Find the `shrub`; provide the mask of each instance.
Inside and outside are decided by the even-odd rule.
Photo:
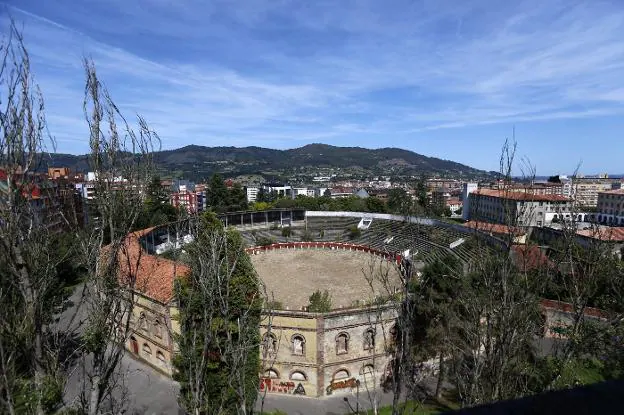
[[[287,238],[291,236],[292,232],[292,230],[290,226],[286,227],[283,227],[281,230],[281,234],[282,236]]]
[[[361,235],[361,231],[356,225],[349,227],[348,232],[349,239],[356,239],[360,237]]]
[[[332,306],[332,302],[331,297],[328,291],[326,290],[322,292],[320,290],[316,290],[309,298],[308,312],[326,312],[331,311]]]
[[[261,236],[256,239],[256,246],[265,246],[270,245],[275,243],[275,239],[264,236]]]
[[[314,241],[314,237],[312,233],[308,230],[305,230],[301,237],[301,241],[304,242],[310,242]]]

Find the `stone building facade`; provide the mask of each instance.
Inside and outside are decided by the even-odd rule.
[[[280,393],[311,396],[315,397],[354,392],[358,388],[362,391],[378,387],[387,372],[390,357],[388,351],[392,344],[396,311],[390,306],[338,310],[326,313],[312,313],[296,311],[275,311],[271,317],[266,316],[261,328],[263,342],[262,359],[264,371],[261,380],[261,392]]]

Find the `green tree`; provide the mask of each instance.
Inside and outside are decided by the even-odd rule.
[[[227,207],[230,200],[228,190],[221,175],[216,173],[211,176],[208,187],[207,192],[207,201],[212,210],[218,213],[222,213],[227,211]]]
[[[438,380],[435,392],[436,397],[440,396],[442,383],[446,372],[445,359],[452,351],[455,322],[454,317],[454,302],[461,290],[463,274],[461,263],[453,256],[449,255],[442,259],[438,259],[424,268],[419,282],[412,285],[413,315],[410,322],[414,335],[414,350],[416,361],[424,361],[435,357],[439,358],[439,365]]]
[[[430,206],[429,199],[427,191],[426,181],[426,177],[422,176],[417,182],[415,187],[416,195],[416,202],[422,209],[426,214],[431,213],[429,212]]]
[[[392,188],[388,193],[388,197],[387,206],[388,210],[392,213],[403,214],[407,212],[411,211],[412,200],[405,190],[400,188]]]
[[[176,338],[180,350],[173,361],[177,371],[175,377],[181,386],[179,400],[181,405],[187,412],[206,414],[252,413],[258,390],[259,350],[259,327],[261,316],[262,300],[259,289],[259,280],[247,255],[240,234],[231,229],[225,230],[214,214],[206,213],[198,222],[195,241],[187,246],[190,272],[187,278],[179,280],[176,284],[176,292],[180,310],[179,317],[181,332]]]
[[[322,292],[320,290],[316,290],[309,298],[308,312],[315,312],[320,313],[327,312],[331,311],[332,307],[332,301],[330,293],[326,290]]]
[[[368,212],[385,213],[386,211],[386,206],[382,200],[374,196],[372,196],[366,199],[366,204]]]
[[[248,210],[248,206],[245,189],[238,183],[234,183],[234,184],[228,193],[228,206],[227,210],[230,212]]]

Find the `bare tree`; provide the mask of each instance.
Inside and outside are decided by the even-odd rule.
[[[8,413],[42,413],[55,409],[61,400],[60,394],[65,378],[58,364],[59,353],[58,344],[53,343],[54,315],[59,305],[57,265],[61,261],[53,245],[56,232],[52,221],[57,213],[44,202],[52,200],[51,195],[41,188],[39,171],[48,144],[54,147],[54,141],[47,133],[43,97],[32,75],[29,57],[22,35],[12,20],[8,32],[0,46],[0,300],[4,313],[0,326],[0,411]]]
[[[488,247],[481,241],[478,251],[478,257],[471,264],[454,306],[456,334],[454,338],[451,370],[453,379],[463,404],[469,405],[516,397],[531,392],[528,385],[535,356],[534,347],[534,337],[541,324],[539,302],[547,279],[537,275],[531,267],[519,265],[514,249],[514,242],[518,229],[530,223],[534,212],[533,194],[531,188],[518,189],[513,187],[512,178],[516,148],[515,143],[505,142],[500,160],[501,176],[498,186],[502,205],[503,226],[507,230],[500,235],[501,243],[494,247]],[[531,183],[535,169],[525,160],[525,175]]]
[[[141,250],[136,248],[138,235],[130,234],[141,211],[145,188],[153,176],[152,154],[154,143],[159,143],[158,137],[149,127],[144,118],[138,117],[138,132],[134,131],[122,115],[104,86],[99,81],[94,64],[85,58],[84,65],[86,78],[84,112],[90,131],[90,147],[89,162],[93,175],[94,197],[87,205],[90,224],[86,228],[77,230],[76,235],[80,243],[80,254],[88,275],[84,287],[81,307],[86,323],[82,337],[82,361],[79,367],[82,374],[82,390],[79,404],[86,413],[93,414],[102,412],[105,407],[114,412],[120,412],[118,405],[124,405],[116,397],[124,394],[116,390],[123,386],[123,373],[119,372],[119,365],[124,352],[124,344],[130,333],[130,319],[134,303],[134,291],[138,288],[136,278],[141,258]]]

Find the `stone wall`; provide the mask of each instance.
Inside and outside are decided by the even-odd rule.
[[[389,360],[386,350],[392,340],[392,333],[396,315],[395,310],[386,306],[381,309],[361,309],[342,310],[321,314],[300,312],[278,311],[273,315],[270,333],[268,329],[269,321],[265,319],[262,330],[265,347],[262,354],[264,368],[262,389],[272,393],[304,394],[310,396],[320,396],[347,393],[358,386],[362,390],[379,386]],[[302,351],[300,348],[300,340],[304,340]]]

